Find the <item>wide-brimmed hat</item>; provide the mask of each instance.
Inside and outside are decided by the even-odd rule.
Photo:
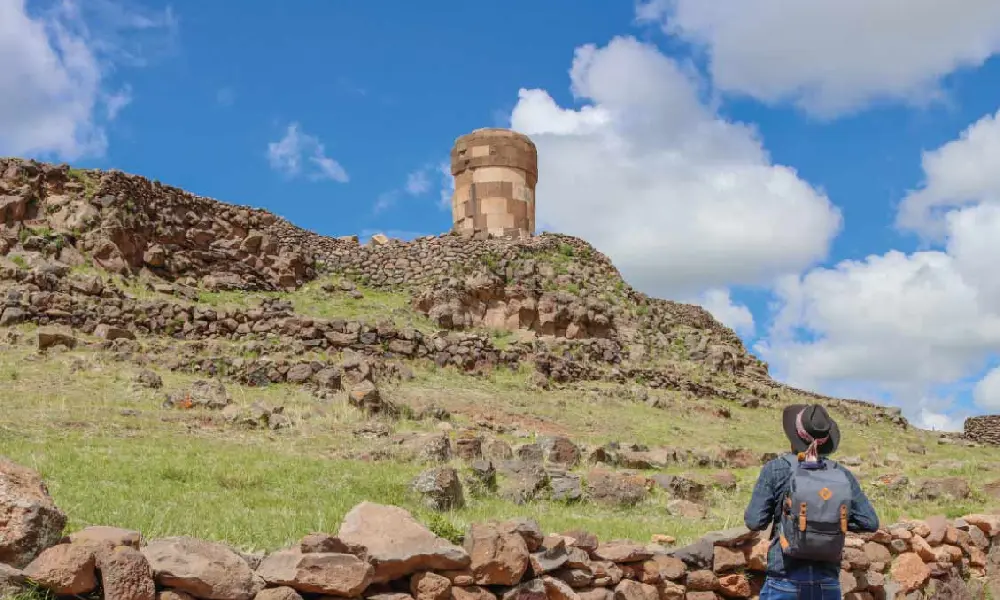
[[[824,407],[820,405],[808,405],[799,404],[786,407],[783,412],[782,419],[784,431],[796,453],[804,452],[813,440],[824,440],[818,446],[818,454],[825,455],[830,454],[836,450],[839,445],[840,433],[838,425],[830,416]]]

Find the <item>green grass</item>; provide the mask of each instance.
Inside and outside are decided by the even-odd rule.
[[[344,514],[363,499],[404,506],[441,534],[453,537],[473,521],[526,516],[538,519],[546,531],[586,528],[604,539],[625,538],[648,540],[652,534],[669,534],[683,544],[711,530],[738,525],[758,468],[732,469],[738,483],[735,492],[712,491],[709,519],[699,521],[668,516],[666,494],[656,491],[637,506],[625,508],[540,501],[522,507],[496,497],[468,497],[465,509],[439,515],[431,513],[408,488],[413,477],[427,466],[392,458],[371,463],[360,456],[386,449],[385,443],[355,437],[351,432],[366,420],[341,397],[320,401],[301,388],[281,384],[258,389],[226,384],[236,404],[249,406],[256,402],[283,407],[295,426],[278,432],[233,428],[216,413],[160,408],[165,393],[191,384],[195,376],[163,371],[163,390],[138,389],[130,382],[137,368],[85,350],[36,356],[30,335],[23,335],[23,345],[0,349],[0,387],[4,392],[0,423],[0,453],[41,472],[58,504],[70,516],[70,531],[95,523],[138,529],[148,537],[183,534],[226,541],[247,550],[277,549],[312,531],[336,531]],[[452,427],[458,430],[488,421],[512,428],[500,436],[513,445],[530,441],[534,435],[562,434],[591,447],[611,441],[707,450],[724,446],[767,452],[783,450],[778,408],[747,409],[720,398],[695,398],[677,391],[647,390],[666,405],[659,409],[635,400],[627,387],[593,383],[543,393],[532,386],[529,366],[513,372],[502,368],[480,378],[424,363],[417,366],[415,380],[382,387],[388,398],[415,411],[433,403],[452,412]],[[1000,450],[939,445],[932,434],[898,429],[888,424],[854,425],[851,418],[865,418],[868,409],[833,409],[845,432],[839,456],[860,456],[865,464],[856,470],[885,523],[938,513],[954,517],[999,506],[980,491],[983,484],[1000,478]],[[868,485],[877,475],[903,471],[916,485],[922,478],[955,475],[966,477],[975,491],[967,501],[911,501],[904,495],[887,494]],[[341,317],[345,304],[315,287],[288,296],[327,315]],[[707,481],[718,469],[673,465],[663,470]],[[396,433],[433,430],[436,423],[405,420],[389,424]],[[217,340],[205,352],[244,353],[242,345]],[[900,469],[872,465],[892,452],[904,462]],[[723,378],[709,376],[691,367],[690,377],[709,379],[724,389],[733,386]],[[212,295],[218,305],[248,301],[238,294]],[[368,302],[401,305],[392,294],[367,296]],[[163,351],[183,352],[186,344],[157,341]],[[909,454],[906,446],[923,444],[927,455]],[[730,419],[716,414],[722,407],[731,412]]]

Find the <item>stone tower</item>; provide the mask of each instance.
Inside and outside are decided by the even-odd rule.
[[[476,130],[457,139],[451,153],[451,172],[455,181],[455,189],[452,200],[454,230],[459,232],[488,233],[498,236],[526,237],[535,234],[535,188],[537,180],[537,152],[534,143],[526,136],[508,129],[487,128]]]

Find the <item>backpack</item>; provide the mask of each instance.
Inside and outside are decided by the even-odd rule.
[[[852,488],[848,474],[830,461],[822,461],[817,464],[800,463],[796,454],[783,455],[784,460],[790,464],[792,471],[787,494],[782,502],[778,524],[779,544],[785,556],[801,560],[840,563],[846,539],[849,509],[853,498]]]

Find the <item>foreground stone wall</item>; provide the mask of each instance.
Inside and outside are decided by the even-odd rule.
[[[991,445],[1000,445],[1000,415],[986,415],[968,418],[964,423],[964,434],[965,438],[979,443]]]
[[[652,544],[621,540],[601,541],[585,531],[545,533],[530,519],[477,523],[468,528],[460,545],[435,535],[403,509],[364,501],[349,512],[336,534],[311,533],[292,546],[267,554],[244,554],[224,544],[186,537],[144,540],[140,532],[110,527],[89,527],[63,538],[66,516],[54,504],[37,473],[0,458],[0,556],[0,595],[32,584],[61,596],[91,594],[110,600],[293,600],[319,597],[394,600],[700,600],[757,598],[766,566],[767,536],[740,528],[713,533],[688,546],[672,549],[666,536],[656,536]],[[939,517],[896,524],[873,534],[851,535],[844,551],[840,578],[844,596],[854,600],[948,598],[986,598],[987,589],[995,594],[1000,558],[1000,515],[971,515],[952,521]]]

